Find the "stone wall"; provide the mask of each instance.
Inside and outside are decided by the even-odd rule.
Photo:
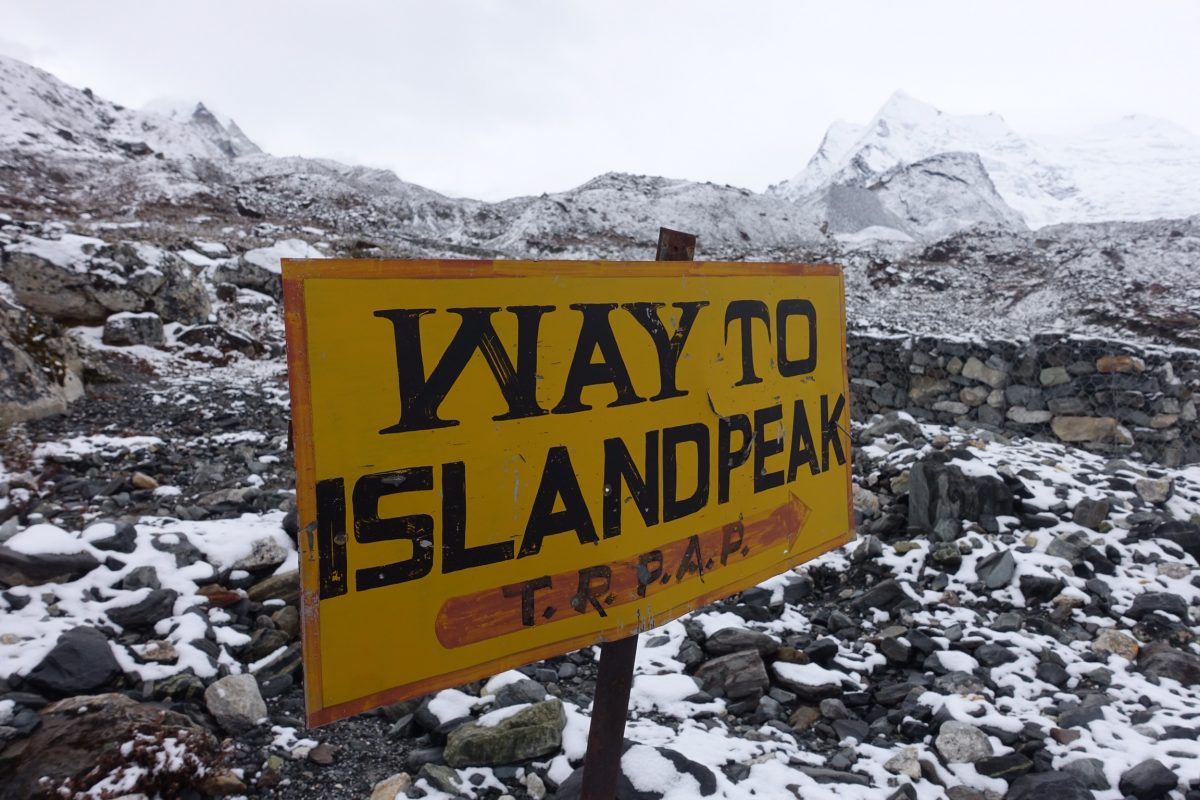
[[[924,421],[971,426],[1072,443],[1101,453],[1134,454],[1171,466],[1200,462],[1200,425],[1197,421],[1197,404],[1200,396],[1200,350],[1143,348],[1123,342],[1042,334],[1024,342],[964,340],[851,332],[848,341],[853,417],[860,420],[886,410],[903,410]]]

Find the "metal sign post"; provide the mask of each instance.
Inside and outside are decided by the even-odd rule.
[[[600,644],[600,660],[587,749],[585,756],[581,800],[614,800],[619,776],[625,726],[637,648],[637,633],[625,638]],[[691,261],[694,257],[697,236],[660,227],[656,261]]]

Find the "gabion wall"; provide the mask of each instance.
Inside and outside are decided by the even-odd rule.
[[[847,340],[853,416],[860,420],[887,410],[903,410],[924,421],[970,426],[1066,442],[1107,454],[1133,454],[1171,466],[1200,462],[1200,426],[1197,422],[1197,396],[1200,392],[1200,351],[1142,348],[1123,342],[1039,334],[1026,342],[978,341],[851,332]]]

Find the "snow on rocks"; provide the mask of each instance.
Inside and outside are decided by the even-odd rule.
[[[642,636],[631,698],[625,781],[644,797],[696,796],[702,786],[714,797],[912,797],[1043,796],[1042,791],[1115,800],[1125,774],[1152,759],[1173,775],[1181,798],[1200,759],[1194,738],[1200,681],[1200,652],[1194,642],[1198,619],[1200,477],[1193,468],[1170,469],[1087,454],[1065,445],[1018,440],[990,442],[970,432],[924,425],[910,419],[857,427],[856,482],[876,500],[862,521],[861,541]],[[121,690],[188,709],[221,736],[232,736],[246,794],[254,797],[306,770],[361,786],[361,796],[403,766],[413,786],[433,797],[521,795],[540,784],[548,797],[568,797],[584,752],[595,671],[594,651],[581,651],[346,721],[301,738],[296,555],[278,495],[231,475],[272,477],[285,454],[275,433],[230,427],[202,435],[169,428],[63,437],[33,445],[34,468],[97,485],[119,472],[128,514],[65,516],[56,490],[42,486],[45,517],[17,522],[12,552],[26,558],[89,558],[80,573],[39,577],[37,586],[10,585],[0,596],[0,703],[11,702],[8,741],[24,740],[48,700],[77,691]],[[67,660],[48,657],[60,640],[92,642],[116,664],[98,678],[75,674],[78,685],[54,690],[34,677]],[[238,723],[227,720],[213,689],[233,678],[262,698]],[[1138,478],[1171,480],[1168,500],[1150,502],[1136,490]],[[133,488],[131,474],[143,469],[180,493]],[[382,754],[378,774],[362,771],[363,748]],[[532,708],[559,709],[520,735]],[[193,454],[193,469],[169,466],[181,446]],[[917,494],[923,511],[912,512],[913,475],[926,471]],[[1105,504],[1103,515],[1078,510],[1090,500]],[[977,486],[988,494],[988,505],[971,498]]]

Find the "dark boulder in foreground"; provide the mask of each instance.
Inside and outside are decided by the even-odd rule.
[[[26,681],[38,690],[52,696],[61,697],[88,693],[104,687],[120,675],[122,671],[113,654],[107,638],[95,628],[81,626],[70,630],[60,636],[56,644],[44,658],[26,677]]]

